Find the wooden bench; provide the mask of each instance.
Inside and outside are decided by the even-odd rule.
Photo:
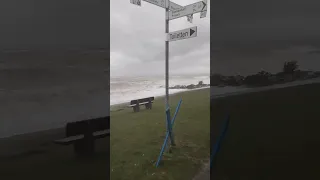
[[[110,135],[110,116],[106,117],[104,117],[86,120],[67,123],[66,128],[66,137],[62,139],[56,140],[54,140],[54,143],[62,145],[68,145],[73,144],[74,148],[74,152],[78,155],[90,155],[94,153],[95,147],[95,140],[98,139],[106,137]]]
[[[146,109],[152,109],[152,104],[154,100],[154,97],[149,97],[147,98],[139,99],[135,100],[131,100],[129,107],[132,107],[134,112],[138,112],[140,111],[140,107],[141,105],[145,105]]]

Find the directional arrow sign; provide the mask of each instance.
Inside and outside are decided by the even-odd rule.
[[[178,10],[184,7],[182,6],[170,1],[169,4],[169,9],[172,11]]]
[[[197,26],[185,29],[178,31],[168,33],[168,41],[173,41],[185,39],[195,37],[197,36],[197,27],[195,27]]]
[[[169,4],[169,8],[171,11],[175,11],[180,9],[184,7],[182,6],[170,1]],[[193,15],[189,15],[188,14],[187,19],[190,23],[192,23],[193,17]]]
[[[160,7],[165,8],[165,1],[167,0],[143,0],[145,1],[155,5],[160,6]]]
[[[167,0],[142,0],[158,6],[164,8],[165,8],[165,1]],[[173,2],[169,1],[169,10],[173,11],[178,10],[184,7]]]
[[[171,20],[185,16],[193,14],[200,12],[207,11],[207,0],[205,0],[192,4],[185,6],[184,7],[177,10],[171,11],[169,13],[169,20]]]
[[[167,0],[143,0],[145,1],[158,6],[165,8],[165,1]],[[141,6],[141,0],[130,0],[131,3],[137,5]]]
[[[167,0],[142,0],[158,6],[163,8],[167,7],[165,5],[165,1]],[[184,7],[182,6],[170,1],[168,1],[169,3],[169,10],[173,11],[178,10]],[[137,5],[141,6],[141,0],[130,0],[131,3]],[[191,23],[192,23],[193,17],[194,16],[190,15],[187,18],[187,20]]]
[[[140,6],[141,6],[141,0],[130,0],[130,3]]]

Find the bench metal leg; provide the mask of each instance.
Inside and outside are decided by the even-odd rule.
[[[152,109],[152,103],[147,103],[149,104],[145,104],[146,109]]]
[[[133,108],[134,112],[138,112],[139,110],[135,105]]]
[[[139,105],[137,105],[133,107],[134,112],[139,112],[140,110],[140,109]]]

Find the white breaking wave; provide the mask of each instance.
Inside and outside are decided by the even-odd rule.
[[[138,78],[111,78],[110,89],[110,105],[113,105],[123,103],[127,103],[131,100],[135,99],[148,97],[152,96],[156,97],[165,95],[165,79],[161,77],[154,77],[146,78],[140,77]],[[198,76],[190,77],[174,76],[169,78],[169,86],[171,87],[177,85],[183,85],[198,84],[199,81],[203,81],[203,83],[208,84],[210,83],[210,76]],[[186,89],[169,89],[169,94],[173,94],[178,92],[187,91]]]

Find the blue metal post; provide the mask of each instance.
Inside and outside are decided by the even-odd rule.
[[[182,99],[180,99],[180,100],[177,107],[173,118],[171,124],[172,124],[171,128],[173,125],[177,115],[180,108],[181,102],[182,104]]]
[[[158,158],[157,162],[156,163],[156,167],[158,167],[162,157],[164,151],[169,137],[169,131],[167,131],[166,134],[166,136],[163,144],[159,155]],[[170,125],[171,123],[171,129],[175,121],[177,115],[180,108],[181,102],[182,104],[182,98],[179,102],[174,115],[173,120],[172,118]]]
[[[170,110],[171,109],[167,108],[166,113],[167,127],[167,131],[169,132],[169,136],[171,141],[171,145],[174,146],[175,144],[173,135],[171,121]]]
[[[221,134],[220,132],[220,136],[219,136],[217,141],[213,149],[213,151],[211,155],[210,164],[210,168],[212,168],[213,162],[216,155],[220,148],[221,144],[222,141],[227,131],[229,123],[230,117],[230,115],[228,114],[224,124],[223,123],[223,128]]]

